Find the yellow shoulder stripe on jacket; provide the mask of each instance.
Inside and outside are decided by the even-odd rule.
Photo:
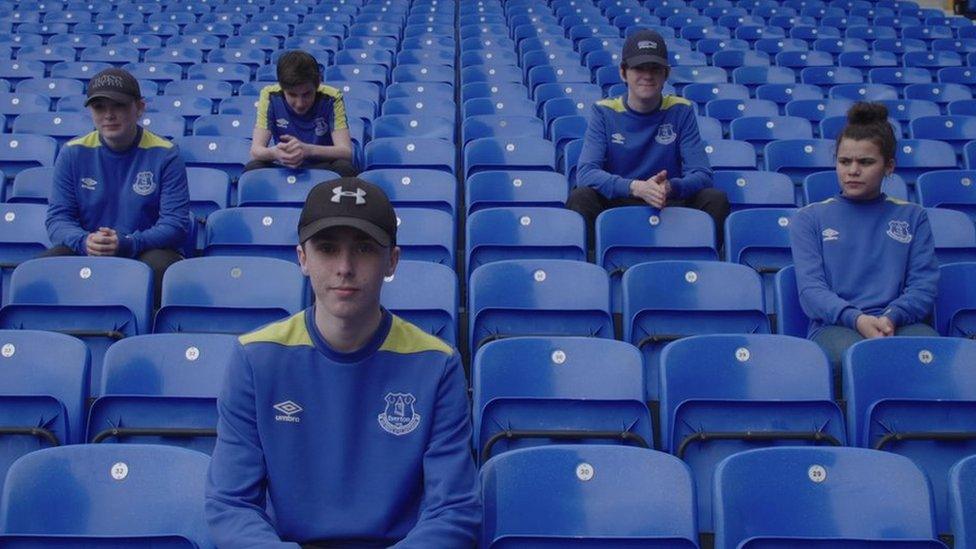
[[[142,136],[139,143],[139,148],[147,149],[152,148],[172,148],[173,144],[169,141],[143,128]]]
[[[910,202],[893,197],[887,195],[886,200],[887,201],[897,205],[906,205],[910,204]]]
[[[604,99],[597,102],[597,105],[608,108],[616,112],[626,112],[626,108],[623,101],[623,95],[618,97]]]
[[[341,91],[337,88],[323,84],[320,84],[317,90],[318,93],[321,93],[332,98],[336,98],[341,96]]]
[[[260,91],[256,109],[256,120],[255,127],[263,129],[269,129],[267,114],[270,102],[270,95],[273,93],[281,93],[281,87],[277,84],[271,84],[273,85],[264,86]]]
[[[450,356],[454,350],[447,344],[438,338],[425,332],[419,328],[393,314],[393,321],[388,335],[379,350],[402,354],[410,354],[431,351],[441,352]]]
[[[690,106],[691,102],[684,98],[674,95],[668,95],[663,97],[662,101],[661,110],[666,110],[677,105],[686,105]]]
[[[85,135],[73,139],[67,142],[66,146],[79,146],[93,148],[101,146],[97,130],[93,130],[93,131]]]
[[[286,346],[314,346],[305,324],[305,312],[302,311],[288,318],[243,335],[239,336],[239,342],[243,345],[251,343],[274,343]]]

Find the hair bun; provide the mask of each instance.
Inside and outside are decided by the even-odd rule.
[[[887,123],[888,115],[888,111],[885,105],[879,103],[857,102],[849,109],[847,116],[847,122],[850,124],[863,125],[867,125],[879,123]]]

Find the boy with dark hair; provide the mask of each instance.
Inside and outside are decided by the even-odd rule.
[[[329,169],[343,176],[357,175],[352,162],[352,144],[341,93],[338,89],[322,84],[321,70],[315,58],[307,52],[296,50],[283,54],[277,64],[278,84],[266,86],[261,91],[257,107],[256,124],[252,135],[251,160],[244,170],[274,167]],[[269,146],[273,138],[274,145]]]
[[[62,149],[56,162],[46,224],[52,247],[43,256],[83,255],[94,256],[115,256],[135,258],[149,265],[155,273],[156,300],[158,304],[163,274],[170,265],[182,258],[178,251],[184,244],[190,227],[188,186],[185,166],[174,144],[137,125],[146,106],[137,80],[124,69],[110,68],[95,75],[88,83],[86,106],[90,111],[95,130],[68,142]]]
[[[731,209],[725,193],[712,187],[712,172],[698,129],[694,108],[690,101],[673,95],[662,95],[670,70],[667,47],[664,38],[655,31],[645,28],[628,37],[622,50],[621,77],[627,85],[627,94],[599,101],[592,107],[578,163],[578,185],[569,196],[567,207],[581,214],[587,222],[591,243],[596,219],[603,210],[620,206],[649,205],[653,207],[680,206],[702,210],[711,216],[715,224],[717,245],[721,246],[723,224]]]

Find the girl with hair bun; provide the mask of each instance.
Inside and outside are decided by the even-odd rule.
[[[800,302],[804,311],[811,320],[808,336],[825,350],[837,377],[845,349],[861,339],[894,336],[933,336],[938,335],[925,321],[932,311],[938,283],[938,268],[931,231],[925,210],[918,205],[888,197],[881,190],[883,179],[894,172],[896,141],[884,104],[859,102],[848,111],[847,124],[837,139],[836,168],[840,190],[838,195],[798,210],[791,223],[791,242]]]

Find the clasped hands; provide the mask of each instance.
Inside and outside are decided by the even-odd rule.
[[[659,209],[664,207],[671,189],[671,185],[668,177],[667,170],[662,170],[655,175],[645,180],[634,180],[631,182],[630,189],[632,195],[645,201],[651,206]]]

